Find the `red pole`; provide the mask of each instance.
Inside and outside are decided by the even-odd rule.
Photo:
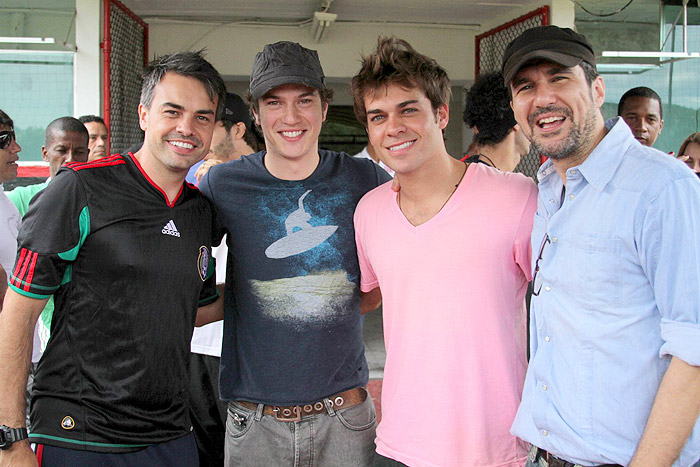
[[[110,86],[111,48],[110,12],[111,10],[110,0],[103,0],[103,40],[102,44],[103,60],[103,116],[108,132],[108,137],[111,141],[111,127],[110,123],[111,111]]]

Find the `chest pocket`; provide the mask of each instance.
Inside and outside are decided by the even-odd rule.
[[[573,248],[578,252],[577,257],[582,259],[581,264],[572,265],[578,278],[574,283],[580,284],[582,305],[586,308],[594,310],[603,310],[613,306],[619,305],[621,292],[621,241],[617,239],[595,238],[577,235],[573,239]]]

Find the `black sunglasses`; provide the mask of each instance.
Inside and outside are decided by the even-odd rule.
[[[16,136],[14,130],[11,130],[7,131],[0,131],[0,149],[7,149],[14,140],[16,140]]]
[[[541,245],[537,259],[535,263],[535,268],[533,278],[533,295],[537,297],[540,293],[542,287],[541,278],[539,284],[537,281],[538,275],[540,271],[540,264],[544,250],[551,241],[547,233]]]

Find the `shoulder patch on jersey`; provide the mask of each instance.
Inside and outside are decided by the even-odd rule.
[[[210,258],[210,252],[206,246],[201,246],[199,250],[198,263],[197,265],[199,274],[202,281],[206,281]]]

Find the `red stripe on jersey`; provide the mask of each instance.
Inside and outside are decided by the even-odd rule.
[[[25,257],[27,252],[26,248],[22,248],[20,252],[20,256],[15,267],[15,269],[13,272],[13,276],[17,276],[19,272],[22,263]]]
[[[152,180],[142,167],[137,159],[133,155],[132,153],[128,153],[139,170],[142,174],[152,186],[158,190],[164,197],[166,201],[166,203],[169,207],[173,207],[178,199],[182,193],[184,189],[184,182],[180,189],[178,193],[172,202],[169,201],[168,197],[164,191]]]
[[[18,287],[21,287],[21,282],[26,273],[27,269],[28,269],[29,263],[32,257],[32,252],[29,250],[27,250],[27,256],[26,254],[21,263],[21,268],[17,275],[16,274],[17,281],[14,285]]]
[[[121,165],[126,163],[121,155],[117,154],[115,155],[103,158],[88,162],[72,162],[65,165],[71,168],[76,171],[89,168],[112,166]]]
[[[28,292],[30,289],[30,285],[31,285],[38,257],[38,253],[34,252],[33,252],[31,256],[31,261],[25,287],[24,286],[24,290]]]

